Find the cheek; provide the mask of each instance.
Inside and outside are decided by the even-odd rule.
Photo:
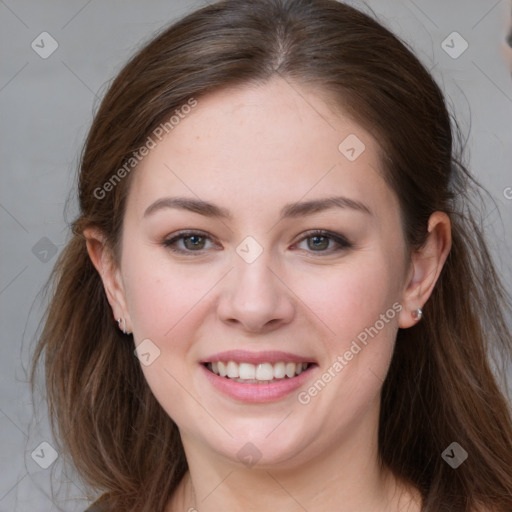
[[[390,261],[378,255],[368,253],[367,257],[340,265],[336,268],[304,274],[300,279],[295,279],[297,293],[308,307],[324,322],[336,339],[341,340],[352,338],[367,327],[372,325],[390,308],[399,296],[395,269]]]
[[[195,272],[191,266],[182,270],[179,266],[173,265],[156,250],[142,247],[138,249],[134,247],[127,247],[126,254],[131,255],[123,260],[123,267],[127,304],[132,324],[135,347],[145,342],[144,351],[150,354],[150,362],[146,365],[141,358],[141,370],[156,399],[171,418],[182,426],[200,415],[194,406],[195,402],[185,390],[189,388],[193,367],[188,364],[194,357],[192,348],[197,337],[195,330],[206,313],[204,308],[207,301],[201,300],[214,282],[215,276]]]
[[[317,378],[298,398],[310,413],[322,418],[327,430],[342,431],[362,417],[370,404],[375,404],[387,373],[393,352],[398,326],[398,314],[401,308],[390,261],[383,258],[373,257],[360,264],[347,266],[332,274],[330,280],[312,289],[314,280],[310,280],[311,300],[308,305],[327,326],[322,342],[325,357],[322,361]]]
[[[313,407],[326,408],[324,412],[327,416],[330,403],[345,403],[344,410],[331,415],[334,423],[342,424],[352,415],[357,416],[378,394],[386,375],[393,352],[398,326],[400,289],[398,275],[403,261],[398,251],[392,252],[370,250],[332,271],[328,279],[312,276],[302,280],[300,296],[309,297],[307,304],[329,328],[324,330],[323,348],[325,352],[319,379],[328,383],[326,391]],[[306,390],[305,400],[316,400],[316,395],[323,386],[320,382],[316,389]]]
[[[158,253],[159,249],[146,250],[142,249],[133,250],[123,263],[124,267],[126,298],[134,333],[139,336],[163,339],[181,322],[201,299],[214,281],[214,276],[194,271],[193,267],[180,267],[171,264],[167,258]]]

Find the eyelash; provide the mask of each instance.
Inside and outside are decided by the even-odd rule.
[[[312,230],[305,233],[303,237],[293,245],[296,245],[310,238],[319,237],[326,238],[333,241],[338,244],[338,247],[325,250],[326,251],[309,251],[307,252],[322,254],[329,254],[353,248],[353,245],[346,238],[341,235],[324,230]],[[192,231],[181,231],[171,238],[163,241],[162,245],[167,248],[176,253],[185,254],[190,255],[194,253],[203,254],[206,249],[201,249],[197,251],[177,248],[175,245],[179,240],[193,236],[198,236],[208,240],[212,239],[204,232],[190,230]]]

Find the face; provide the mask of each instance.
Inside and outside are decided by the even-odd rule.
[[[348,439],[365,438],[376,425],[380,389],[388,368],[399,323],[399,312],[409,269],[397,200],[382,178],[377,142],[352,119],[330,110],[320,96],[308,88],[277,79],[266,84],[219,91],[198,100],[197,106],[148,154],[134,173],[125,215],[119,271],[129,326],[137,346],[144,341],[152,363],[141,367],[157,400],[179,427],[186,451],[197,447],[220,460],[238,461],[248,454],[264,466],[283,467],[299,464],[328,452]]]

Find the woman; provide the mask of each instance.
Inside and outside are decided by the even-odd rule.
[[[73,224],[73,235],[54,269],[55,289],[32,369],[44,351],[50,414],[63,445],[87,484],[104,493],[92,510],[147,512],[236,510],[381,511],[512,511],[512,425],[509,406],[491,370],[487,353],[492,349],[510,356],[510,337],[504,318],[509,299],[494,269],[470,201],[478,186],[456,157],[449,117],[441,91],[423,66],[395,36],[363,13],[332,0],[228,0],[196,11],[155,38],[128,63],[110,87],[91,128],[82,157],[79,188],[80,215]]]

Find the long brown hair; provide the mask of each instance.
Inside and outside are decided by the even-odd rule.
[[[379,437],[381,463],[421,491],[425,511],[469,512],[484,504],[491,511],[512,511],[512,421],[506,394],[505,371],[501,389],[490,366],[490,352],[499,354],[497,360],[509,362],[512,349],[506,319],[510,298],[497,275],[476,214],[482,189],[457,157],[456,130],[438,85],[405,44],[371,17],[334,0],[228,0],[202,8],[166,29],[130,60],[111,85],[95,117],[82,154],[79,178],[79,216],[72,224],[72,237],[62,252],[51,276],[52,296],[33,360],[30,379],[34,382],[37,363],[44,351],[45,378],[52,429],[61,450],[70,454],[81,477],[93,488],[104,493],[103,499],[114,511],[161,512],[188,468],[177,426],[153,397],[134,354],[133,340],[117,328],[100,278],[87,253],[83,229],[93,225],[102,231],[117,264],[120,253],[120,237],[127,195],[136,167],[107,189],[103,186],[129,161],[159,124],[188,101],[229,85],[264,82],[276,76],[323,91],[379,141],[385,177],[399,199],[405,240],[411,251],[421,246],[427,236],[427,222],[433,211],[447,212],[452,222],[452,248],[420,323],[409,329],[399,330],[392,362],[382,391]],[[454,441],[468,453],[468,459],[455,470],[440,455]]]

